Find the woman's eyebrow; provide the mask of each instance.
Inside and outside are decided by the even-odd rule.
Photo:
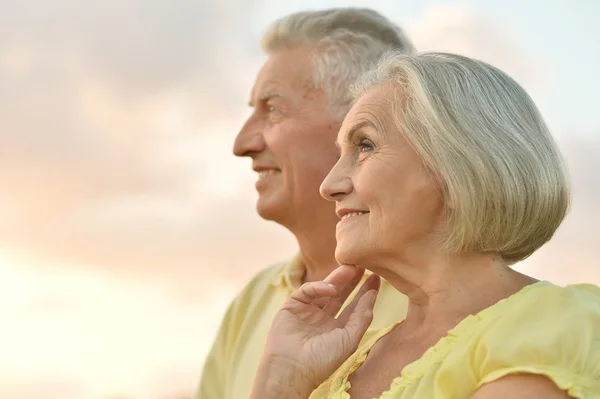
[[[353,139],[357,132],[365,127],[375,128],[374,124],[371,121],[367,120],[363,120],[357,123],[356,123],[350,128],[345,140],[347,142],[352,142]],[[341,144],[336,140],[335,144],[338,149],[341,147]]]

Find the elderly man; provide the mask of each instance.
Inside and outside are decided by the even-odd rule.
[[[292,232],[297,240],[300,252],[292,259],[267,268],[254,277],[229,306],[212,349],[205,363],[197,399],[236,399],[249,397],[269,327],[276,312],[286,299],[303,283],[322,279],[338,266],[334,258],[336,225],[339,220],[334,211],[334,205],[320,197],[319,186],[337,160],[339,151],[334,144],[339,127],[350,106],[350,86],[355,79],[373,66],[384,53],[390,50],[413,52],[414,48],[401,29],[376,12],[366,9],[331,9],[321,11],[296,13],[276,21],[263,36],[262,47],[269,57],[258,74],[249,102],[253,112],[237,136],[234,146],[234,155],[251,157],[253,169],[259,174],[256,188],[259,194],[257,210],[261,217],[277,222]],[[375,309],[372,329],[386,327],[406,316],[407,299],[383,282]]]

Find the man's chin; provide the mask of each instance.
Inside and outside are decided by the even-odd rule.
[[[260,196],[256,204],[256,208],[257,212],[261,218],[279,223],[285,219],[285,207],[276,198],[264,196]]]

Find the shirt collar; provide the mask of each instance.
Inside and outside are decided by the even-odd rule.
[[[292,291],[294,291],[302,285],[302,278],[305,272],[305,268],[300,260],[300,252],[292,258],[286,262],[279,272],[273,279],[271,283],[273,286],[280,287],[286,287]]]

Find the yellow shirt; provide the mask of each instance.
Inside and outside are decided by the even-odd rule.
[[[512,373],[531,373],[547,376],[561,389],[567,391],[571,397],[585,399],[600,398],[600,287],[583,284],[561,287],[545,282],[538,282],[474,315],[468,316],[432,347],[419,359],[405,367],[400,376],[393,380],[389,389],[381,395],[380,399],[468,399],[482,384],[493,381]],[[330,398],[335,399],[348,399],[349,377],[365,360],[372,346],[394,327],[390,327],[373,334],[335,373],[312,394],[310,399]]]
[[[275,265],[259,273],[242,291],[229,306],[213,346],[205,362],[198,392],[196,399],[234,399],[249,398],[254,378],[264,346],[267,334],[275,314],[284,302],[301,284],[301,279],[304,272],[296,257],[292,260]],[[393,325],[406,316],[407,306],[407,298],[396,290],[388,283],[383,280],[375,307],[374,316],[371,328],[377,330]],[[346,301],[351,301],[356,291]]]

